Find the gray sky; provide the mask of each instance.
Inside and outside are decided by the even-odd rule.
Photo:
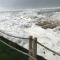
[[[60,0],[0,0],[0,7],[13,8],[25,8],[23,7],[28,8],[36,8],[49,7],[60,7]]]

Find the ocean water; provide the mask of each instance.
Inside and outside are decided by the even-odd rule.
[[[23,37],[28,38],[30,36],[37,37],[38,41],[49,48],[59,53],[60,53],[60,9],[58,8],[54,9],[56,8],[52,9],[51,8],[49,9],[23,9],[25,10],[21,9],[18,11],[0,11],[0,35],[5,36],[3,37],[7,38],[12,41],[22,46],[27,49],[28,49],[29,42],[28,44],[29,40],[22,39],[16,38],[14,38],[17,37]],[[43,56],[48,60],[60,60],[60,56],[55,55],[44,48],[38,45],[37,48],[37,54]],[[12,35],[10,36],[6,35],[7,34]],[[52,28],[50,27],[55,26]],[[13,38],[12,36],[16,36],[14,37]],[[44,53],[45,51],[45,55]],[[44,28],[45,27],[47,28]]]

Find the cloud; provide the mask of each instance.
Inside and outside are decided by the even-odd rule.
[[[24,8],[22,7],[29,8],[33,8],[46,7],[59,7],[60,5],[60,0],[0,0],[0,7],[13,8]]]

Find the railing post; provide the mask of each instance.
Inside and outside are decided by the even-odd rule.
[[[34,38],[31,36],[29,38],[29,55],[30,55],[36,59],[37,59],[37,38],[32,39]],[[33,58],[29,57],[29,60],[35,60]]]
[[[36,36],[33,40],[33,57],[37,59],[37,39]]]
[[[29,55],[33,56],[32,55],[32,45],[33,37],[31,35],[29,38]],[[29,60],[33,60],[30,56],[29,59]]]

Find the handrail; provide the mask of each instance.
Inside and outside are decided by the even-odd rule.
[[[0,41],[1,42],[5,44],[5,45],[17,51],[18,52],[28,56],[35,60],[38,60],[27,53],[24,52],[18,49],[17,49],[14,47],[1,40]]]
[[[60,54],[57,52],[45,46],[41,43],[37,41],[37,44],[41,45],[43,47],[53,53],[60,56]],[[0,30],[0,32],[5,34],[9,36],[21,39],[28,39],[29,41],[29,38],[26,38],[15,36],[8,34]]]
[[[0,30],[0,32],[8,36],[21,39],[30,39],[28,38],[21,37],[10,35],[12,34],[5,33],[5,32]]]
[[[55,54],[60,56],[60,54],[57,52],[45,46],[39,42],[36,43],[40,45],[49,51]]]

